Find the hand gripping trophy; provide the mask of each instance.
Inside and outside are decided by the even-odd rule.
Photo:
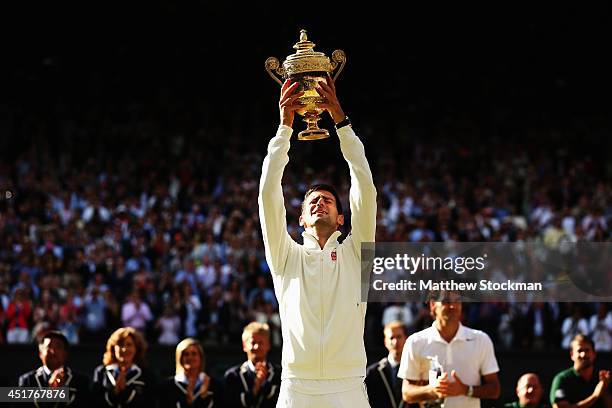
[[[306,30],[301,30],[300,41],[295,44],[293,48],[297,50],[296,54],[289,55],[281,65],[278,59],[274,57],[268,58],[265,63],[266,70],[274,80],[282,86],[283,80],[289,79],[293,82],[299,82],[298,92],[305,92],[297,101],[304,107],[296,112],[303,116],[308,128],[298,133],[298,140],[315,140],[327,138],[331,135],[326,129],[319,128],[317,124],[323,109],[316,104],[324,102],[316,91],[315,86],[320,81],[325,81],[325,77],[333,75],[333,81],[335,82],[346,63],[346,56],[343,50],[336,50],[332,53],[331,60],[324,54],[313,50],[315,44],[308,40]]]

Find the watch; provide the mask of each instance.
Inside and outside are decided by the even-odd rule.
[[[467,397],[473,397],[474,388],[473,385],[469,385],[468,388],[467,393]]]
[[[345,117],[343,120],[336,124],[335,125],[336,130],[337,130],[348,125],[352,127],[351,121],[350,120],[348,116],[345,116]]]

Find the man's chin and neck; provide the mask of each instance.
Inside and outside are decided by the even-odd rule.
[[[326,242],[332,234],[338,230],[338,226],[332,225],[322,220],[316,220],[315,223],[309,226],[305,226],[305,231],[316,238],[318,240],[324,239]]]
[[[580,363],[574,365],[575,370],[579,373],[587,373],[589,369],[592,369],[593,367],[593,363],[589,361],[586,361],[582,362],[578,362]]]

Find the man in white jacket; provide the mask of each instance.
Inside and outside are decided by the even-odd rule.
[[[264,160],[259,193],[259,209],[267,261],[271,269],[281,318],[283,340],[281,389],[277,407],[305,408],[316,407],[369,407],[363,381],[365,376],[366,358],[363,336],[366,308],[360,297],[360,280],[361,242],[374,242],[376,221],[376,192],[362,142],[355,134],[337,99],[333,80],[319,83],[317,90],[326,102],[320,105],[329,112],[336,125],[342,153],[349,166],[351,180],[350,199],[352,232],[341,244],[337,240],[341,233],[337,230],[344,222],[341,204],[334,188],[328,185],[316,185],[308,191],[304,200],[299,223],[305,228],[303,246],[296,243],[287,232],[286,215],[281,184],[282,174],[287,163],[295,111],[300,107],[296,101],[302,93],[296,92],[297,84],[286,81],[282,87],[279,105],[281,123],[276,135],[269,143],[267,156]]]

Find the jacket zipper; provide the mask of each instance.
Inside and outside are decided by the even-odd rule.
[[[320,342],[321,346],[320,347],[320,377],[323,378],[323,355],[324,335],[323,330],[324,332],[324,327],[323,292],[323,251],[320,258],[320,311],[321,309],[320,318]]]

